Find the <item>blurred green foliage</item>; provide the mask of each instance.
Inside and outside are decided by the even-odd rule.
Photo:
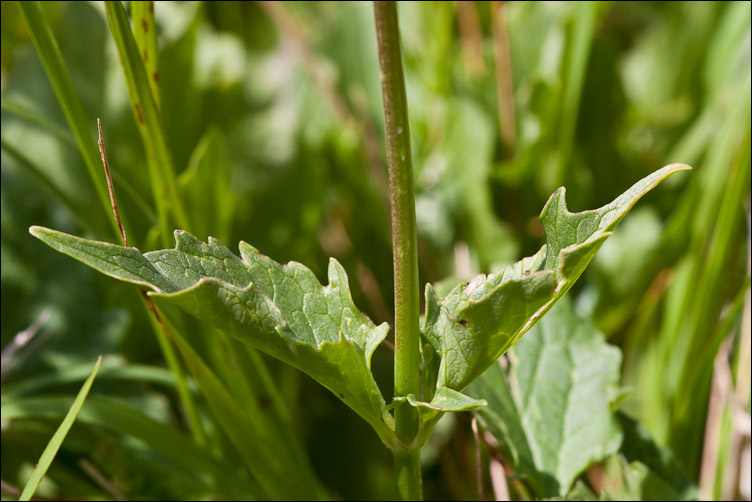
[[[555,187],[566,185],[571,210],[598,207],[656,168],[676,161],[694,165],[693,175],[673,178],[645,199],[601,251],[574,293],[575,307],[624,351],[621,381],[632,388],[622,406],[677,456],[688,479],[698,482],[714,361],[723,340],[732,335],[732,367],[748,387],[741,405],[749,411],[749,362],[738,349],[745,340],[740,318],[749,284],[750,87],[750,4],[745,2],[512,2],[505,5],[518,133],[513,157],[501,148],[490,2],[476,2],[462,13],[455,2],[402,2],[400,15],[415,167],[421,281],[434,283],[491,271],[537,251],[543,232],[535,217]],[[155,5],[160,122],[190,231],[204,241],[211,234],[233,249],[243,239],[279,262],[300,261],[324,281],[328,256],[335,256],[348,272],[355,304],[376,322],[392,322],[392,273],[381,98],[371,3],[160,2]],[[2,2],[2,127],[1,214],[2,348],[47,310],[51,318],[3,369],[2,480],[21,487],[65,412],[98,354],[106,355],[90,397],[37,493],[53,497],[149,499],[283,497],[291,492],[268,493],[250,473],[191,378],[187,388],[198,407],[204,441],[191,426],[147,314],[133,288],[114,282],[43,246],[26,231],[33,223],[100,240],[119,241],[101,198],[105,175],[92,176],[46,73],[17,2]],[[262,416],[294,439],[327,495],[345,499],[389,499],[394,497],[390,455],[364,422],[309,378],[262,355],[217,342],[192,321],[169,312],[177,328],[250,416]],[[116,190],[131,244],[143,251],[160,248],[177,223],[168,207],[163,215],[118,54],[100,2],[41,2],[82,110],[90,150],[96,151],[96,117],[101,117]],[[472,434],[466,420],[445,418],[424,454],[426,499],[475,497]],[[374,374],[382,389],[392,388],[392,353],[380,347],[373,357]],[[612,459],[603,472],[626,472]]]

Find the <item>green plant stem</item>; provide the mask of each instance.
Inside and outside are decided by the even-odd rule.
[[[395,450],[394,457],[398,491],[403,500],[422,500],[422,481],[420,461],[420,449],[416,448],[411,450]]]
[[[173,164],[162,126],[159,108],[153,91],[156,87],[157,74],[148,75],[143,59],[135,40],[128,17],[121,2],[117,1],[109,1],[104,4],[111,33],[116,45],[128,89],[132,107],[137,124],[147,155],[147,161],[163,244],[169,245],[171,238],[171,228],[167,218],[170,213],[177,227],[183,229],[190,229],[189,220],[180,196],[175,177]]]
[[[416,222],[406,93],[402,66],[396,1],[376,1],[374,7],[384,109],[390,192],[395,299],[395,396],[419,395],[420,338],[419,331],[419,295]],[[400,496],[406,500],[420,499],[421,495],[421,478],[419,460],[419,448],[411,449],[395,449],[395,462]],[[406,402],[395,407],[395,427],[397,436],[403,445],[410,445],[418,432],[418,415],[416,410]]]
[[[149,82],[157,109],[160,109],[160,98],[158,86],[158,78],[153,78],[158,75],[158,52],[157,35],[153,1],[131,1],[131,15],[133,23],[134,38],[145,67],[147,75],[151,76]]]
[[[142,291],[141,295],[148,312],[148,316],[159,345],[168,367],[174,376],[178,395],[183,405],[189,428],[196,443],[202,446],[206,445],[207,441],[199,412],[193,397],[188,387],[187,380],[176,353],[168,338],[166,330],[156,312],[156,310],[152,310],[148,297]]]

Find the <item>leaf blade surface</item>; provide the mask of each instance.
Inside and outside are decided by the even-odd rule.
[[[618,223],[639,199],[669,175],[692,168],[683,164],[671,164],[643,178],[609,204],[595,210],[573,213],[568,210],[563,186],[552,194],[541,213],[540,219],[546,231],[547,241],[538,253],[509,266],[497,273],[479,276],[466,283],[458,284],[445,298],[440,298],[429,284],[426,288],[426,314],[423,332],[425,340],[440,357],[436,378],[436,388],[446,387],[460,391],[481,374],[512,346],[571,288]]]
[[[509,379],[496,364],[469,387],[471,395],[487,399],[490,406],[473,411],[497,438],[512,467],[529,482],[536,493],[542,497],[565,496],[578,475],[592,463],[601,460],[618,451],[623,436],[620,424],[612,406],[619,380],[620,351],[606,343],[605,337],[588,322],[576,316],[568,301],[562,301],[514,347]]]
[[[389,415],[382,395],[370,371],[370,357],[389,331],[387,323],[377,326],[352,304],[346,272],[336,260],[330,260],[328,286],[322,286],[311,271],[299,263],[278,264],[245,242],[240,244],[241,257],[237,256],[214,238],[204,243],[186,232],[175,230],[176,248],[142,253],[136,249],[84,239],[41,227],[31,227],[30,232],[48,245],[114,278],[150,288],[149,294],[159,300],[171,303],[200,319],[253,346],[307,373],[326,387],[374,427],[381,438],[389,444],[392,440]]]

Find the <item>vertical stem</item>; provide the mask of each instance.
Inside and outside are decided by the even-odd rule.
[[[476,481],[477,497],[479,501],[485,500],[486,499],[484,491],[483,480],[482,445],[476,417],[471,420],[471,426],[475,442],[475,453]]]
[[[134,38],[146,70],[154,99],[157,109],[160,109],[160,97],[158,85],[159,70],[158,65],[158,51],[157,36],[153,1],[131,1],[131,15],[133,23]]]
[[[390,191],[395,298],[395,396],[405,396],[409,394],[419,395],[419,295],[416,222],[406,93],[402,65],[396,1],[375,1],[374,6],[384,109]],[[399,494],[404,500],[421,499],[420,449],[407,447],[394,452]],[[395,427],[397,436],[403,445],[410,445],[418,431],[418,412],[406,402],[395,407]]]
[[[480,22],[474,1],[461,1],[457,3],[457,14],[463,60],[468,75],[473,76],[477,76],[481,74],[485,71],[485,66],[483,54],[483,43]]]
[[[398,493],[402,500],[410,501],[417,500],[422,500],[422,478],[420,462],[420,448],[412,450],[394,450],[394,457]]]
[[[196,440],[201,445],[205,445],[205,438],[199,414],[188,388],[181,368],[174,350],[168,341],[166,328],[153,304],[152,300],[143,290],[139,290],[143,300],[151,314],[150,318],[157,338],[168,366],[176,378],[176,385],[178,393],[185,407],[189,424]],[[105,173],[114,219],[119,229],[123,246],[128,246],[126,233],[122,224],[116,199],[109,165],[102,133],[101,122],[98,117],[97,121],[99,150]]]
[[[516,125],[514,101],[511,60],[505,13],[506,6],[503,1],[491,1],[491,7],[496,66],[498,104],[499,108],[499,116],[500,136],[505,154],[510,158],[514,157],[516,141]]]

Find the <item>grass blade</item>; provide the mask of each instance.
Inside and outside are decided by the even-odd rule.
[[[593,41],[597,17],[600,5],[596,2],[584,2],[577,5],[577,14],[570,50],[571,61],[566,71],[564,93],[560,113],[559,142],[560,158],[554,178],[554,186],[561,184],[566,177],[566,173],[570,168],[570,161],[580,105],[590,51]]]
[[[160,109],[160,99],[158,85],[158,51],[156,27],[154,12],[154,1],[131,1],[132,17],[134,21],[134,37],[146,70],[154,99],[157,109]]]
[[[62,143],[75,149],[78,148],[75,139],[65,130],[55,124],[37,112],[30,109],[24,105],[2,97],[0,100],[0,109],[13,114],[37,126],[41,129],[48,132]]]
[[[89,174],[105,214],[109,213],[110,207],[108,194],[102,181],[97,148],[90,133],[89,124],[94,124],[85,115],[82,104],[75,91],[59,47],[50,27],[43,15],[39,2],[18,2],[23,12],[32,40],[61,107],[74,135]],[[119,231],[115,222],[110,222],[115,236],[119,236]]]
[[[237,400],[206,363],[172,325],[162,311],[158,309],[159,315],[172,341],[177,347],[199,386],[209,406],[226,434],[230,438],[248,467],[269,497],[284,499],[305,499],[324,500],[326,496],[307,460],[292,449],[279,438],[276,430],[265,421],[263,414],[249,414],[244,412]]]
[[[161,122],[161,118],[151,83],[155,79],[148,76],[125,11],[120,1],[109,1],[105,3],[108,22],[118,51],[138,129],[147,153],[148,166],[155,203],[159,217],[161,233],[165,243],[169,243],[171,229],[167,222],[167,214],[170,212],[178,228],[190,228],[186,214],[178,191],[173,164],[166,142]]]
[[[90,208],[85,208],[75,200],[70,197],[36,164],[21,151],[3,138],[0,138],[0,148],[21,167],[35,178],[55,197],[75,215],[83,227],[91,228],[90,223],[90,218],[86,218],[91,212]]]
[[[43,452],[29,480],[25,486],[19,500],[24,501],[28,501],[32,497],[52,462],[67,434],[74,422],[85,401],[101,363],[103,357],[99,356],[94,368],[82,387],[68,413]]]
[[[262,497],[260,490],[242,471],[230,462],[215,455],[207,448],[199,445],[190,437],[170,424],[159,422],[128,404],[118,400],[94,394],[87,401],[87,405],[78,416],[78,422],[118,436],[125,436],[136,445],[145,444],[164,462],[173,462],[182,472],[193,473],[210,486],[216,484],[219,489],[218,499],[232,498],[241,496],[247,500],[256,500]],[[53,419],[63,415],[67,406],[65,398],[54,396],[31,397],[7,399],[2,405],[2,421],[41,418]]]

